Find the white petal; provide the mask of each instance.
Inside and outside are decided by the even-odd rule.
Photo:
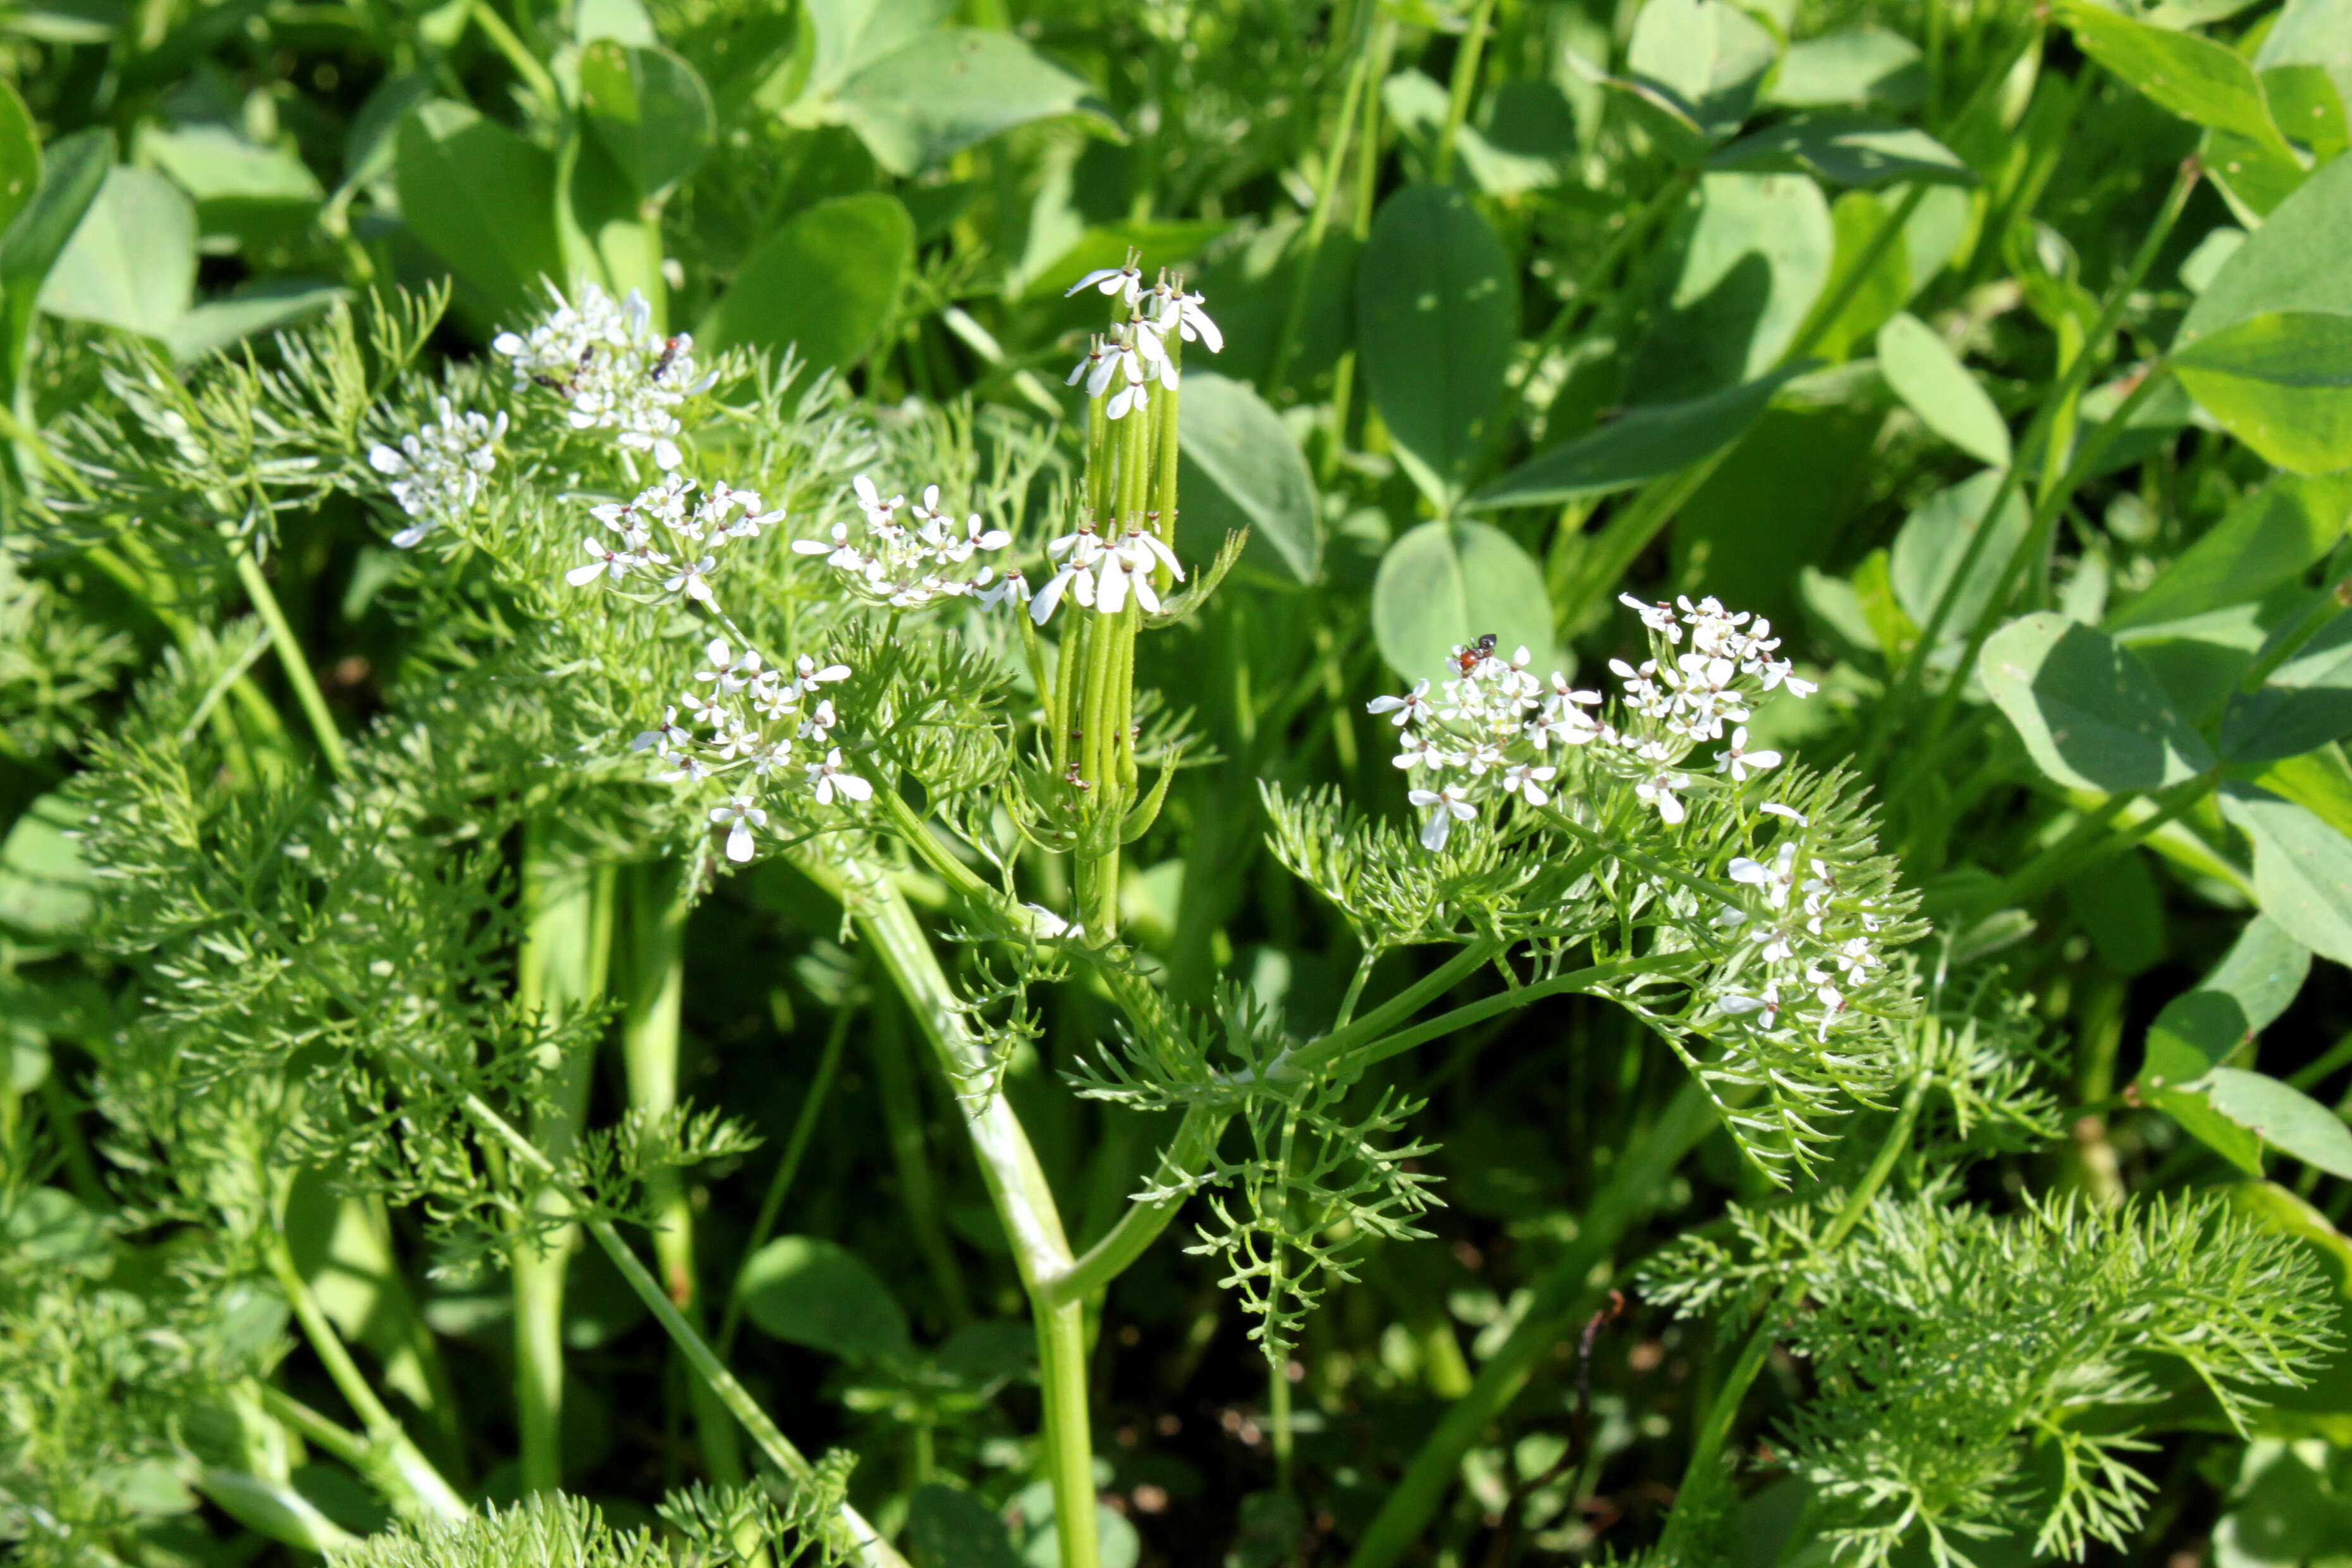
[[[730,860],[739,863],[750,861],[753,854],[754,843],[751,829],[746,823],[738,822],[728,837],[725,852]]]
[[[854,774],[843,773],[835,776],[832,782],[844,796],[862,802],[871,798],[872,787],[868,782]]]

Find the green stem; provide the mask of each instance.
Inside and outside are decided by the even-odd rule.
[[[689,909],[685,866],[675,860],[628,867],[624,889],[628,938],[618,949],[621,1036],[631,1109],[651,1125],[677,1110],[684,970],[684,937]],[[655,1253],[669,1298],[698,1330],[705,1315],[695,1260],[693,1212],[678,1169],[662,1164],[648,1171],[645,1182],[656,1216],[651,1228]],[[740,1482],[746,1476],[736,1427],[721,1402],[701,1379],[686,1380],[699,1447],[712,1479],[723,1485]]]
[[[1476,0],[1452,70],[1448,110],[1433,164],[1433,183],[1443,186],[1450,182],[1456,142],[1475,93],[1484,48],[1494,11],[1494,0]]]
[[[2153,798],[2158,808],[2123,828],[2083,843],[2073,837],[2032,860],[2003,881],[1989,908],[2025,905],[2043,896],[2082,871],[2136,846],[2195,806],[2221,783],[2223,765],[2217,766]]]
[[[855,1009],[846,1004],[835,1010],[816,1071],[742,1250],[746,1266],[770,1238],[814,1130],[842,1058]],[[740,1269],[737,1289],[729,1292],[716,1343],[718,1352],[723,1359],[730,1353],[742,1317]]]
[[[1351,1049],[1349,1058],[1352,1068],[1381,1061],[1421,1044],[1551,995],[1589,992],[1601,984],[1633,975],[1674,973],[1703,961],[1700,954],[1684,953],[1663,958],[1636,959],[1606,963],[1520,986],[1456,1008],[1427,1021]]]
[[[1153,1178],[1154,1187],[1177,1190],[1176,1194],[1156,1202],[1132,1201],[1112,1226],[1088,1251],[1044,1280],[1044,1300],[1057,1304],[1079,1301],[1105,1288],[1146,1251],[1181,1208],[1186,1185],[1205,1166],[1227,1120],[1225,1114],[1197,1106],[1187,1109]]]
[[[1040,1388],[1044,1408],[1045,1462],[1055,1498],[1055,1529],[1061,1568],[1101,1568],[1088,1402],[1084,1304],[1074,1300],[1053,1305],[1038,1302],[1034,1314],[1039,1347]]]
[[[551,108],[561,106],[563,100],[553,78],[495,10],[489,0],[476,0],[470,9],[472,18],[524,83],[537,96]]]
[[[1589,1316],[1601,1288],[1592,1278],[1692,1148],[1718,1125],[1710,1101],[1696,1081],[1686,1079],[1668,1106],[1619,1163],[1580,1222],[1574,1241],[1537,1282],[1534,1300],[1496,1353],[1483,1363],[1468,1391],[1451,1405],[1386,1498],[1346,1568],[1391,1568],[1416,1547],[1459,1475],[1463,1456],[1478,1443],[1551,1352]]]
[[[1082,1302],[1055,1297],[1052,1286],[1071,1270],[1072,1256],[1056,1203],[1022,1124],[1004,1094],[997,1091],[969,1110],[966,1127],[980,1170],[1030,1301],[1039,1337],[1046,1409],[1045,1461],[1053,1488],[1065,1565],[1098,1565]],[[971,1032],[966,1015],[907,898],[880,868],[837,854],[823,856],[803,849],[792,860],[801,872],[841,901],[856,920],[921,1029],[950,1086],[960,1090],[990,1081],[993,1064]],[[935,849],[928,829],[901,801],[898,810]],[[989,890],[951,856],[944,856],[982,898]]]
[[[364,1472],[404,1510],[420,1519],[461,1520],[469,1515],[467,1504],[416,1447],[360,1370],[295,1263],[283,1232],[273,1226],[262,1238],[265,1261],[313,1351],[367,1434]]]
[[[961,1272],[940,1223],[940,1206],[923,1131],[914,1072],[901,1037],[895,1011],[881,1011],[867,1029],[887,1138],[907,1222],[951,1322],[959,1327],[971,1321],[972,1312]]]
[[[1684,1561],[1693,1556],[1696,1532],[1707,1529],[1717,1496],[1729,1481],[1729,1469],[1721,1462],[1748,1391],[1761,1370],[1771,1344],[1784,1326],[1782,1320],[1806,1292],[1811,1260],[1834,1251],[1864,1217],[1908,1146],[1929,1085],[1923,1072],[1914,1078],[1873,1163],[1814,1247],[1806,1263],[1794,1269],[1751,1333],[1731,1372],[1718,1390],[1698,1429],[1660,1551],[1663,1561]]]
[[[308,659],[258,563],[248,549],[239,547],[236,554],[236,573],[254,607],[269,630],[283,669],[311,727],[320,751],[337,779],[347,782],[354,775],[348,751],[310,667]]]
[[[1365,37],[1358,38],[1339,107],[1338,134],[1327,155],[1316,202],[1307,220],[1298,259],[1298,273],[1293,279],[1281,330],[1264,386],[1268,395],[1279,397],[1286,370],[1303,327],[1322,247],[1356,128],[1357,110],[1371,62]],[[1368,26],[1372,6],[1360,7],[1361,17]]]
[[[523,884],[528,922],[518,962],[518,1006],[552,1027],[595,1005],[606,989],[614,868],[590,867],[553,842],[553,824],[543,817],[527,825]],[[568,1260],[578,1241],[578,1227],[565,1222],[573,1206],[557,1189],[543,1185],[530,1200],[533,1218],[524,1221],[510,1255],[521,1480],[526,1491],[552,1491],[561,1484],[563,1363],[562,1320]],[[568,1161],[584,1128],[593,1050],[584,1043],[565,1053],[547,1047],[541,1059],[549,1079],[545,1100],[532,1109],[531,1133],[551,1166]]]

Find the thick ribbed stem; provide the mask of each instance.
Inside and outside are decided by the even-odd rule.
[[[543,819],[527,825],[523,885],[528,923],[518,963],[518,1000],[523,1011],[554,1026],[594,1005],[605,993],[614,889],[614,870],[576,861],[554,845],[554,825]],[[566,1266],[580,1236],[576,1226],[562,1222],[572,1205],[551,1185],[532,1196],[536,1235],[519,1235],[510,1258],[522,1486],[530,1491],[555,1490],[562,1479],[562,1324]],[[585,1044],[566,1053],[548,1055],[548,1099],[534,1108],[530,1134],[550,1164],[559,1168],[570,1158],[585,1123],[593,1050]]]
[[[684,971],[683,938],[688,912],[685,868],[676,861],[628,867],[624,882],[625,934],[616,952],[623,1047],[631,1109],[652,1123],[671,1114],[677,1106]],[[696,1268],[692,1209],[677,1169],[660,1165],[648,1173],[646,1183],[657,1217],[651,1233],[663,1286],[688,1321],[699,1330],[706,1317]],[[737,1430],[722,1401],[698,1378],[686,1380],[702,1455],[712,1479],[723,1483],[740,1481],[745,1474]]]

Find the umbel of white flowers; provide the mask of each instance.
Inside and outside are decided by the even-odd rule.
[[[652,329],[650,305],[635,289],[618,304],[592,282],[576,308],[550,282],[554,309],[525,335],[505,331],[494,338],[492,348],[513,362],[516,391],[535,384],[556,392],[568,405],[567,417],[573,429],[611,431],[623,447],[648,454],[662,471],[677,469],[683,458],[676,439],[682,427],[675,411],[688,398],[709,389],[715,376],[696,376],[689,334],[663,335]]]
[[[1573,787],[1589,801],[1606,784],[1625,787],[1671,827],[1687,819],[1686,794],[1736,788],[1781,764],[1779,752],[1750,746],[1746,723],[1759,705],[1780,693],[1802,700],[1817,689],[1775,656],[1780,645],[1766,621],[1727,611],[1715,598],[1655,605],[1622,595],[1646,626],[1654,656],[1637,667],[1612,660],[1623,694],[1611,712],[1598,691],[1574,689],[1562,673],[1538,680],[1525,647],[1507,659],[1495,654],[1492,637],[1452,650],[1459,675],[1444,682],[1433,699],[1425,679],[1407,694],[1373,699],[1370,711],[1388,715],[1400,732],[1395,763],[1414,779],[1408,800],[1427,813],[1420,841],[1434,853],[1458,826],[1491,819],[1509,802],[1534,812]],[[1820,1043],[1859,1023],[1853,1004],[1886,969],[1877,939],[1888,915],[1875,899],[1854,891],[1811,822],[1793,806],[1765,800],[1757,809],[1780,826],[1778,842],[1729,858],[1714,925],[1748,938],[1709,987],[1707,1000],[1718,1016],[1769,1037],[1805,1032]],[[1715,743],[1712,764],[1692,768],[1693,752]]]
[[[1213,353],[1222,353],[1222,333],[1204,310],[1202,295],[1184,292],[1181,282],[1162,274],[1154,288],[1144,289],[1139,252],[1131,248],[1122,268],[1092,270],[1065,292],[1066,299],[1090,288],[1105,296],[1118,298],[1130,311],[1129,319],[1091,340],[1087,351],[1065,381],[1073,387],[1084,382],[1088,398],[1108,397],[1107,416],[1115,421],[1148,405],[1153,383],[1172,393],[1179,384],[1179,369],[1169,341],[1201,342]]]
[[[415,522],[394,533],[390,541],[396,548],[411,548],[434,529],[468,514],[479,501],[497,460],[496,446],[509,426],[503,410],[492,419],[474,412],[456,413],[446,395],[436,399],[438,420],[425,423],[393,445],[377,444],[367,455],[372,468],[387,478],[394,500]]]

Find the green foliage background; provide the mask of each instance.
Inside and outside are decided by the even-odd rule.
[[[1024,1284],[966,1133],[974,1103],[1001,1094],[1080,1247],[1154,1182],[1182,1099],[1120,1046],[1139,1016],[1111,970],[991,967],[1004,945],[917,856],[882,861],[971,1005],[987,1082],[937,1069],[938,1021],[850,920],[860,891],[785,856],[741,870],[625,749],[700,651],[680,616],[588,623],[559,580],[614,460],[554,421],[488,348],[563,291],[632,292],[721,376],[688,444],[816,535],[865,470],[910,492],[933,476],[1036,555],[1080,458],[1083,400],[1062,383],[1102,304],[1063,289],[1135,247],[1204,291],[1226,347],[1186,361],[1178,542],[1192,563],[1250,531],[1209,608],[1139,655],[1145,732],[1195,742],[1115,892],[1133,968],[1255,1051],[1440,975],[1454,1026],[1318,1090],[1312,1124],[1395,1178],[1338,1201],[1244,1115],[1168,1236],[1083,1310],[1103,1562],[1153,1564],[1922,1562],[2352,1562],[2352,6],[2340,0],[1152,0],[30,1],[0,10],[0,1534],[30,1560],[178,1567],[351,1552],[383,1563],[829,1560],[845,1501],[923,1568],[1059,1561]],[[1405,879],[1411,835],[1352,837],[1345,806],[1409,826],[1378,695],[1433,679],[1482,632],[1592,683],[1645,646],[1618,595],[1706,595],[1769,617],[1819,695],[1757,720],[1841,823],[1860,794],[1930,933],[1911,950],[1927,1013],[1889,1036],[1903,1078],[1816,1084],[1709,1075],[1727,1110],[1831,1110],[1818,1142],[1720,1127],[1632,992],[1517,997],[1507,962],[1445,973],[1422,944],[1480,907],[1521,921],[1508,851]],[[727,1415],[603,1250],[560,1258],[558,1500],[526,1470],[506,1250],[518,1230],[562,1234],[474,1110],[528,1124],[563,1094],[585,1107],[576,1219],[691,1230],[656,1270],[792,1443],[843,1455],[762,1498]],[[972,844],[1011,763],[976,738],[1026,678],[1012,635],[965,630],[908,656],[903,689],[954,694],[890,763]],[[481,513],[415,550],[367,455],[448,397],[516,420]],[[759,636],[881,659],[877,634],[778,558],[748,599]],[[622,1049],[662,942],[683,955],[673,1115]],[[526,991],[558,868],[618,919],[577,931],[578,994]],[[1219,1283],[1255,1257],[1240,1230],[1329,1268],[1312,1289]],[[482,1515],[444,1539],[398,1514],[421,1465]],[[1021,870],[1023,896],[1070,906],[1053,864]]]

